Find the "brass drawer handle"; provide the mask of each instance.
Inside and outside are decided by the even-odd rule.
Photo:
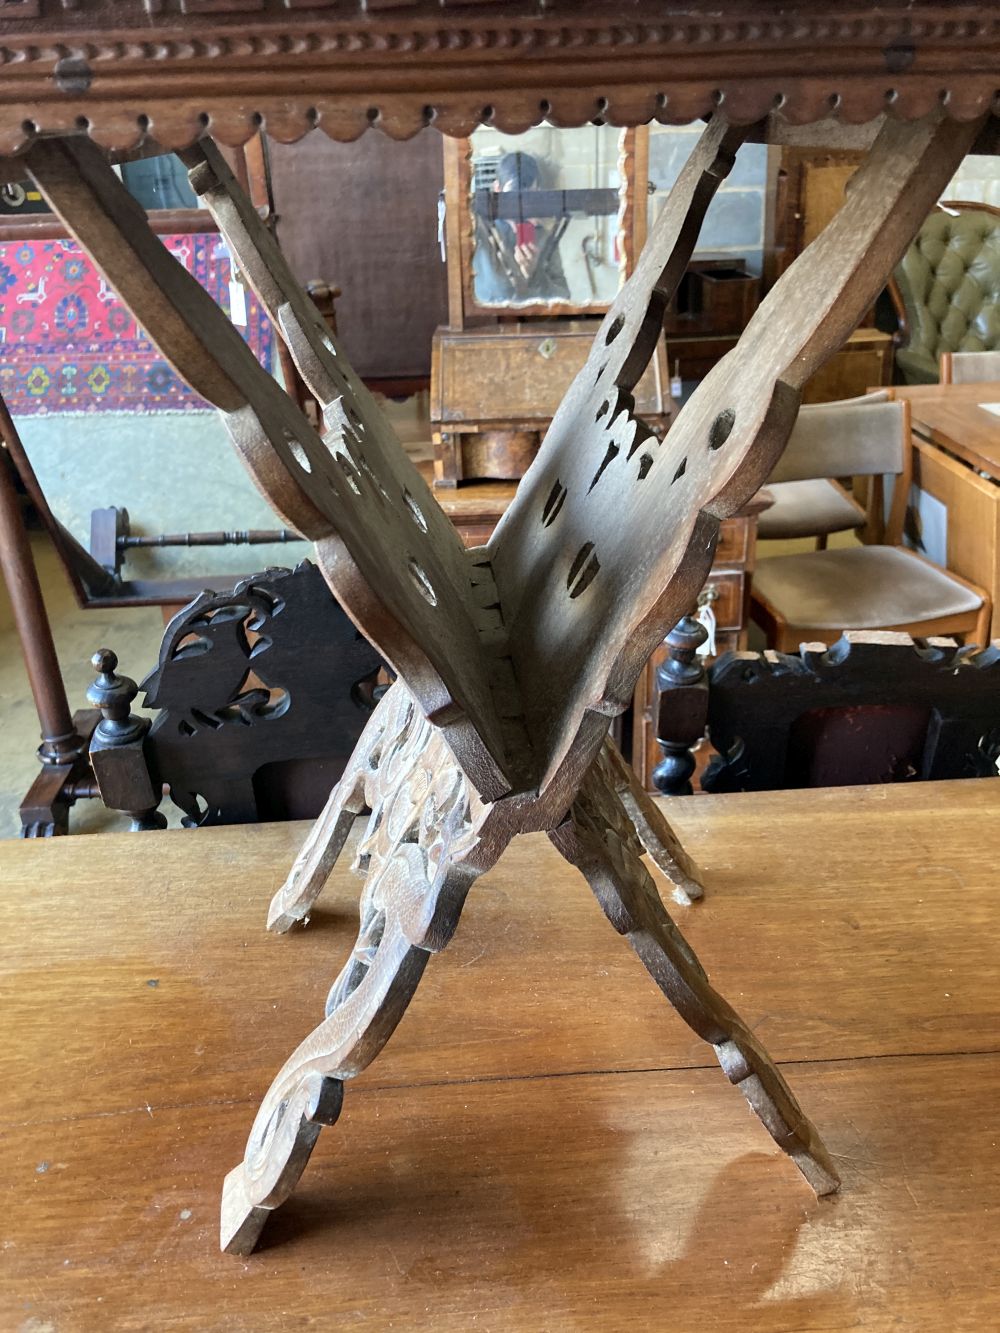
[[[720,595],[717,585],[709,582],[699,595],[697,601],[697,607],[700,609],[717,601]]]

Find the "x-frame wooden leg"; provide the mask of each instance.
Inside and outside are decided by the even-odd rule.
[[[807,1119],[768,1053],[732,1008],[712,986],[701,964],[666,910],[653,881],[642,862],[641,848],[629,816],[594,764],[585,779],[567,820],[548,835],[564,857],[583,872],[613,927],[627,939],[662,992],[693,1031],[712,1046],[727,1077],[739,1089],[778,1145],[790,1155],[818,1196],[834,1192],[840,1186],[837,1173],[811,1122]]]
[[[282,932],[304,917],[321,890],[357,814],[367,802],[372,811],[354,865],[366,877],[357,943],[330,991],[324,1020],[294,1052],[274,1081],[257,1114],[243,1161],[225,1179],[221,1232],[222,1248],[241,1255],[253,1251],[269,1213],[288,1197],[305,1166],[322,1126],[339,1118],[345,1080],[361,1072],[378,1054],[404,1013],[430,955],[444,947],[455,930],[466,895],[474,880],[492,866],[513,834],[498,806],[480,802],[434,727],[427,723],[400,682],[377,708],[351,762],[272,905],[268,924]],[[640,856],[652,842],[682,883],[691,864],[655,806],[642,800],[616,751],[608,744],[591,767],[568,817],[548,835],[560,853],[582,870],[615,928],[627,937],[665,995],[697,1034],[713,1045],[725,1073],[738,1086],[777,1143],[791,1156],[818,1194],[832,1192],[839,1182],[828,1156],[771,1059],[715,989],[667,913]],[[642,816],[642,840],[628,804]]]

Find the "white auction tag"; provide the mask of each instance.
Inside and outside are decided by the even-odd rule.
[[[230,318],[233,324],[242,327],[247,327],[247,314],[246,293],[242,284],[232,279],[229,283],[229,296]]]

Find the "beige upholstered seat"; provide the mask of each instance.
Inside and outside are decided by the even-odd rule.
[[[908,401],[892,401],[890,391],[875,397],[803,409],[789,446],[772,474],[769,489],[811,481],[831,485],[824,478],[855,475],[871,477],[869,511],[864,515],[866,535],[884,531],[885,543],[761,559],[751,585],[752,616],[768,635],[768,646],[788,653],[804,642],[823,641],[831,645],[844,630],[900,629],[915,635],[951,634],[982,645],[988,642],[992,607],[988,594],[900,546],[911,481],[910,417]],[[881,478],[889,474],[895,478],[887,518],[883,521]],[[848,526],[858,526],[858,516],[853,512]]]
[[[789,625],[841,632],[845,628],[864,630],[919,624],[978,610],[984,601],[974,590],[952,578],[948,573],[902,549],[894,546],[862,546],[772,558],[761,561],[754,576],[753,595],[778,608]]]
[[[971,383],[1000,382],[1000,351],[964,352],[942,353],[940,360],[940,378],[942,383],[966,384]]]
[[[846,490],[832,479],[815,479],[768,483],[767,490],[775,502],[770,508],[762,512],[758,520],[758,537],[763,540],[823,536],[863,525],[866,517],[864,508],[848,494]]]
[[[884,450],[894,445],[895,414],[889,413],[890,421],[876,409],[888,401],[888,393],[883,391],[862,397],[802,407],[785,451],[766,485],[775,503],[759,517],[758,534],[762,540],[783,540],[807,537],[825,538],[830,534],[858,527],[866,522],[865,511],[833,477],[866,471],[865,458],[870,449]]]

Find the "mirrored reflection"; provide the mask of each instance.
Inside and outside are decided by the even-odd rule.
[[[623,197],[619,164],[621,131],[608,125],[561,129],[545,124],[515,137],[484,126],[472,134],[470,204],[473,238],[472,279],[474,299],[483,306],[507,306],[561,302],[576,306],[605,305],[612,301],[621,283],[620,219]]]

